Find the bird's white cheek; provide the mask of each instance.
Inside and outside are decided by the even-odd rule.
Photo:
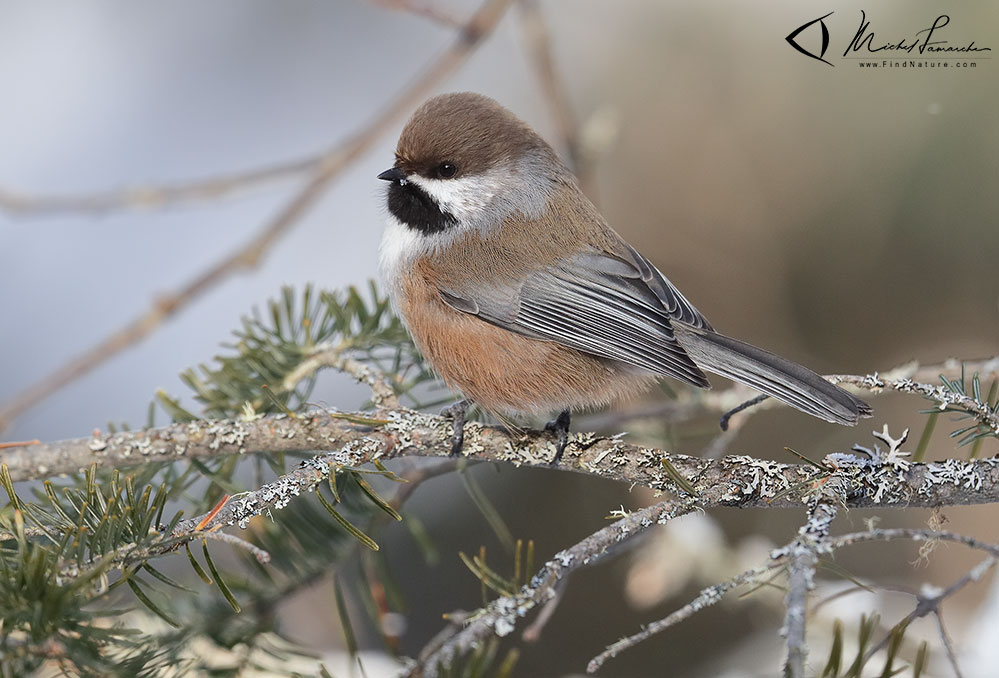
[[[428,179],[415,174],[409,178],[436,201],[443,211],[452,214],[460,223],[476,219],[489,205],[500,189],[500,182],[498,178],[486,174],[470,177],[463,177],[445,180],[437,179]]]

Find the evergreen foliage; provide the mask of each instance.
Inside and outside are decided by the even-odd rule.
[[[205,537],[171,536],[181,516],[206,513],[226,495],[254,488],[289,469],[284,454],[147,464],[129,472],[91,470],[65,479],[15,488],[4,468],[0,480],[9,501],[0,510],[0,675],[4,678],[56,675],[135,677],[240,676],[255,668],[276,675],[298,675],[286,660],[309,656],[282,636],[275,619],[275,607],[292,595],[342,567],[359,546],[378,547],[360,528],[380,512],[396,513],[358,469],[340,469],[327,488],[253,523],[247,532],[255,550],[221,547],[225,559],[217,563]],[[399,320],[391,314],[387,300],[371,284],[366,294],[351,287],[342,293],[283,290],[280,298],[244,319],[226,353],[181,375],[200,407],[199,415],[164,393],[157,393],[157,403],[175,421],[301,411],[307,407],[320,364],[288,381],[315,352],[332,350],[394,375],[401,396],[431,380]],[[358,596],[368,591],[364,571],[339,575],[355,581]],[[313,658],[311,676],[327,671]],[[263,552],[270,556],[266,564],[257,559]],[[383,469],[378,476],[395,477]]]

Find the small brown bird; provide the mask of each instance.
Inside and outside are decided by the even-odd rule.
[[[763,350],[718,333],[669,280],[607,225],[550,146],[524,122],[490,98],[470,92],[436,96],[419,107],[405,127],[397,145],[395,165],[378,177],[391,183],[386,196],[390,220],[381,245],[381,267],[392,301],[421,352],[446,383],[486,410],[501,415],[561,413],[548,427],[557,434],[558,458],[565,447],[571,410],[599,406],[643,390],[663,375],[706,389],[710,385],[702,369],[745,384],[816,417],[848,426],[871,414],[870,406],[804,367]],[[454,452],[460,451],[467,399],[448,411],[455,421]]]

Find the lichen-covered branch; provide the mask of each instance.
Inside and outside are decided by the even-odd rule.
[[[789,649],[785,675],[804,675],[804,663],[807,647],[804,643],[804,617],[792,619],[791,608],[803,606],[804,598],[798,598],[810,587],[808,569],[799,569],[799,574],[794,574],[795,561],[801,557],[803,545],[810,556],[829,555],[841,548],[862,542],[895,540],[930,541],[938,540],[958,543],[991,554],[948,588],[928,598],[911,613],[911,618],[932,612],[939,614],[939,603],[967,584],[980,579],[999,559],[999,545],[983,542],[974,538],[950,532],[924,529],[898,528],[876,528],[866,531],[831,537],[827,531],[834,512],[827,501],[819,501],[795,541],[771,552],[766,562],[757,567],[705,588],[690,602],[664,618],[644,625],[640,632],[613,643],[588,663],[587,673],[595,673],[608,660],[688,618],[695,613],[720,601],[724,595],[742,586],[759,584],[765,576],[784,568],[789,570],[788,612],[785,627]]]
[[[786,558],[788,562],[788,589],[785,599],[786,609],[784,626],[781,633],[785,637],[788,651],[785,666],[785,675],[789,678],[804,678],[807,655],[806,630],[807,604],[808,597],[814,586],[814,575],[818,559],[817,550],[829,535],[830,527],[837,513],[838,488],[832,487],[827,483],[822,486],[822,495],[810,508],[807,522],[801,528],[797,539],[784,549],[773,554],[771,558]]]
[[[940,386],[923,383],[908,377],[894,379],[885,378],[876,373],[865,376],[847,375],[839,375],[829,378],[835,384],[849,384],[873,391],[888,390],[911,394],[918,394],[936,403],[941,411],[953,408],[969,413],[982,425],[988,428],[991,433],[999,436],[999,413],[986,403],[981,402],[970,396],[952,391],[941,385]]]
[[[388,377],[362,362],[347,355],[343,348],[334,346],[320,346],[306,357],[297,367],[286,376],[281,386],[283,391],[290,391],[301,381],[323,368],[332,368],[351,376],[357,381],[368,386],[372,393],[372,403],[377,410],[400,408],[400,403]]]
[[[640,485],[663,492],[682,492],[671,474],[673,468],[696,493],[700,506],[795,507],[807,505],[817,481],[837,477],[843,484],[846,507],[889,507],[981,504],[999,502],[999,459],[966,460],[955,459],[926,463],[910,463],[896,456],[872,458],[850,454],[829,455],[828,471],[806,464],[787,464],[734,454],[717,459],[705,459],[627,443],[617,437],[598,437],[591,433],[573,433],[562,462],[553,467]],[[378,459],[419,456],[447,456],[450,451],[451,420],[399,408],[372,414],[317,410],[296,416],[272,415],[250,421],[240,419],[196,421],[141,431],[106,434],[95,432],[93,437],[1,449],[0,463],[6,464],[14,481],[78,472],[95,464],[98,468],[121,468],[151,462],[226,455],[313,451],[324,452],[327,463],[356,466]],[[550,435],[540,430],[514,434],[501,428],[470,422],[466,427],[464,454],[477,460],[550,468],[556,448]]]
[[[697,504],[689,498],[663,502],[636,511],[600,530],[573,546],[558,553],[541,567],[538,573],[514,596],[504,596],[493,601],[469,619],[464,626],[445,639],[440,639],[432,652],[423,657],[404,674],[408,678],[430,678],[454,659],[494,635],[502,637],[512,632],[518,622],[535,608],[557,595],[558,588],[568,575],[579,568],[595,564],[615,552],[617,547],[649,528],[690,512]]]

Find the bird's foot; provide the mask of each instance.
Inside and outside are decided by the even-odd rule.
[[[556,438],[556,453],[550,464],[555,465],[559,463],[567,445],[570,422],[570,412],[568,409],[563,411],[552,421],[547,423],[544,431],[553,433]]]
[[[461,454],[464,440],[464,426],[466,422],[466,417],[467,411],[471,404],[471,401],[467,399],[462,399],[450,405],[442,410],[440,414],[443,417],[452,419],[453,431],[451,438],[451,449],[450,456],[457,456]]]

